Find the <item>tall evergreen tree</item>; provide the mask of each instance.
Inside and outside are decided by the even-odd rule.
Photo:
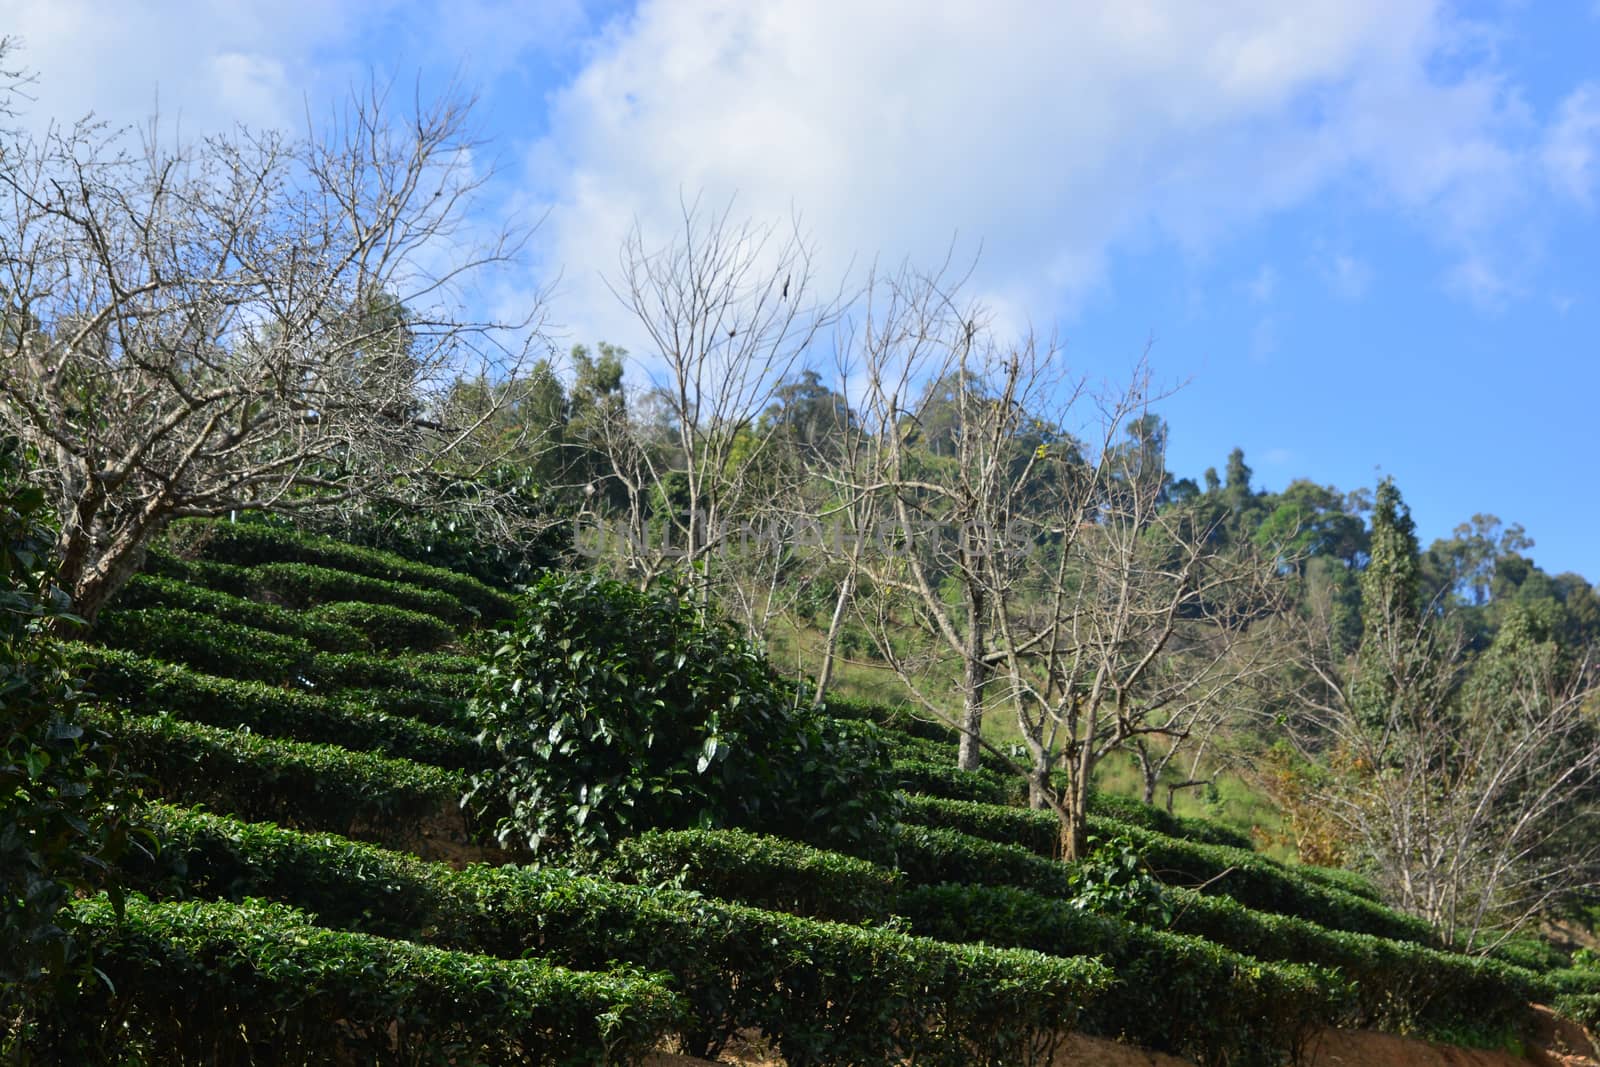
[[[1420,595],[1419,547],[1411,514],[1392,478],[1385,478],[1378,487],[1371,525],[1369,559],[1361,579],[1362,637],[1357,655],[1358,665],[1352,695],[1358,717],[1371,727],[1393,722],[1396,700],[1407,700],[1410,681],[1422,681],[1425,654]]]

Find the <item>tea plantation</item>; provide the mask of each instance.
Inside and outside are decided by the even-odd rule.
[[[119,878],[127,897],[82,897],[69,907],[100,974],[42,1010],[27,1049],[37,1063],[202,1064],[628,1064],[665,1048],[713,1058],[737,1037],[762,1037],[790,1065],[1046,1063],[1061,1036],[1076,1029],[1213,1064],[1291,1063],[1318,1027],[1363,1027],[1490,1046],[1515,1042],[1535,1001],[1592,1024],[1600,1015],[1600,976],[1529,944],[1484,959],[1441,950],[1422,923],[1387,909],[1356,874],[1274,863],[1226,828],[1103,797],[1091,827],[1101,853],[1077,868],[1057,862],[1054,817],[1029,810],[999,770],[958,774],[947,734],[882,707],[837,700],[818,721],[784,719],[781,707],[732,712],[764,666],[707,644],[659,660],[653,683],[706,662],[730,663],[691,771],[681,769],[676,741],[648,732],[623,744],[603,716],[558,721],[534,749],[518,749],[516,710],[528,689],[627,701],[619,650],[584,647],[572,628],[579,612],[632,612],[622,646],[652,648],[657,607],[591,583],[516,638],[490,636],[519,615],[517,597],[456,573],[274,526],[182,522],[68,658],[92,695],[88,723],[115,742],[144,792]],[[570,738],[611,745],[639,774],[610,769],[577,792],[568,830],[548,818],[551,785],[517,769],[571,749]],[[741,765],[738,751],[767,743],[772,754]]]

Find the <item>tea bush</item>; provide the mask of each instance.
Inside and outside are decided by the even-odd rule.
[[[148,574],[135,575],[117,596],[109,613],[128,609],[161,608],[200,613],[221,620],[304,640],[320,651],[342,652],[363,650],[371,647],[367,637],[359,629],[333,621],[324,621],[279,606],[261,603],[228,593],[175,579]]]
[[[509,617],[515,611],[511,597],[469,576],[448,569],[416,562],[392,553],[355,545],[274,524],[193,519],[174,523],[166,537],[173,552],[192,559],[246,566],[268,563],[299,563],[337,570],[385,582],[401,583],[439,592],[467,605],[485,619],[496,620]]]
[[[347,750],[336,746],[277,740],[155,716],[94,717],[90,719],[121,748],[133,768],[150,776],[152,793],[165,799],[229,811],[248,819],[269,819],[280,823],[390,840],[406,837],[421,820],[452,810],[466,782],[463,776],[437,767]]]
[[[883,838],[896,813],[893,785],[875,728],[825,717],[797,700],[756,650],[722,623],[703,621],[691,605],[668,593],[649,593],[593,576],[549,575],[528,590],[513,627],[493,637],[470,713],[501,763],[474,779],[474,798],[503,797],[510,816],[499,829],[502,841],[520,837],[535,849],[552,840],[592,847],[649,828],[737,826],[811,841],[852,840],[867,848]]]
[[[295,910],[262,902],[160,904],[133,897],[121,919],[104,898],[82,901],[72,908],[80,929],[94,943],[98,976],[55,998],[34,1039],[39,1054],[60,1063],[156,1062],[173,1065],[317,1064],[342,1063],[589,1065],[641,1062],[663,1034],[677,1027],[684,1005],[659,979],[625,968],[602,974],[576,973],[540,961],[495,959],[317,927]]]
[[[373,647],[389,651],[400,651],[410,649],[435,649],[453,642],[458,637],[452,628],[431,615],[386,604],[374,604],[357,601],[340,601],[316,606],[307,613],[310,618],[325,625],[336,625],[362,633]]]
[[[775,837],[755,835],[736,830],[655,831],[622,841],[603,870],[612,878],[649,885],[670,883],[720,898],[793,914],[845,922],[887,919],[892,912],[900,880],[894,871],[869,862]]]
[[[751,1029],[771,1039],[790,1065],[877,1064],[905,1059],[936,1065],[1048,1063],[1048,1050],[1111,981],[1103,965],[1088,959],[1054,959],[1034,952],[945,944],[887,929],[866,929],[720,902],[682,891],[621,884],[564,871],[473,866],[461,871],[324,834],[307,834],[162,806],[146,816],[164,847],[133,876],[153,890],[269,897],[314,911],[330,925],[414,937],[465,950],[512,958],[532,954],[584,969],[618,960],[671,975],[691,1006],[682,1036],[691,1052],[714,1055],[734,1034]]]
[[[65,644],[63,652],[97,699],[132,711],[163,712],[184,720],[220,727],[245,728],[262,735],[316,743],[327,743],[456,769],[480,766],[484,752],[469,736],[452,729],[386,713],[371,706],[263,684],[217,677],[121,651],[79,644]]]

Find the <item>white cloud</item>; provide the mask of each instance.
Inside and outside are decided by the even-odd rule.
[[[1562,103],[1557,119],[1548,133],[1543,147],[1542,158],[1550,179],[1555,188],[1587,208],[1592,208],[1596,189],[1600,182],[1600,84],[1588,83],[1574,90]]]
[[[1317,265],[1323,279],[1333,293],[1344,300],[1357,300],[1364,296],[1372,279],[1372,268],[1365,262],[1347,253],[1335,253]]]
[[[1277,270],[1271,264],[1263,264],[1252,278],[1242,287],[1252,302],[1259,304],[1270,302],[1275,294],[1278,282]]]
[[[1225,235],[1343,181],[1381,210],[1399,211],[1459,260],[1488,259],[1493,236],[1525,191],[1529,120],[1516,92],[1484,58],[1465,50],[1472,36],[1431,0],[1331,0],[1288,7],[1264,2],[951,6],[823,0],[802,5],[746,5],[725,0],[647,0],[602,35],[586,68],[554,99],[551,136],[536,150],[534,177],[553,203],[551,260],[568,267],[568,311],[580,331],[627,331],[595,275],[612,264],[622,231],[637,217],[646,230],[664,232],[684,191],[722,202],[736,193],[741,210],[765,219],[801,208],[831,269],[855,257],[935,258],[958,233],[968,249],[983,240],[978,285],[1001,309],[1072,310],[1106,283],[1108,256],[1121,245],[1166,242],[1201,253]],[[1335,271],[1343,293],[1359,295],[1371,273],[1353,260]]]
[[[1257,363],[1267,363],[1278,350],[1280,343],[1278,326],[1276,320],[1270,316],[1258,320],[1250,333],[1249,353],[1251,360]]]

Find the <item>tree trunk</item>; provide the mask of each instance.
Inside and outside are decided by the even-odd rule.
[[[967,619],[963,679],[963,707],[958,765],[959,770],[974,771],[981,767],[981,734],[984,710],[983,703],[983,688],[986,671],[981,657],[984,644],[982,623],[984,603],[982,591],[969,585],[967,592]]]
[[[846,606],[852,593],[854,576],[853,568],[840,585],[834,608],[826,635],[822,663],[818,673],[817,683],[813,704],[819,707],[823,702],[835,669],[836,652]]]
[[[1087,823],[1085,810],[1078,802],[1074,793],[1069,793],[1064,799],[1064,803],[1059,814],[1060,822],[1060,837],[1059,846],[1062,859],[1067,862],[1074,862],[1087,858],[1089,851],[1087,836]]]

